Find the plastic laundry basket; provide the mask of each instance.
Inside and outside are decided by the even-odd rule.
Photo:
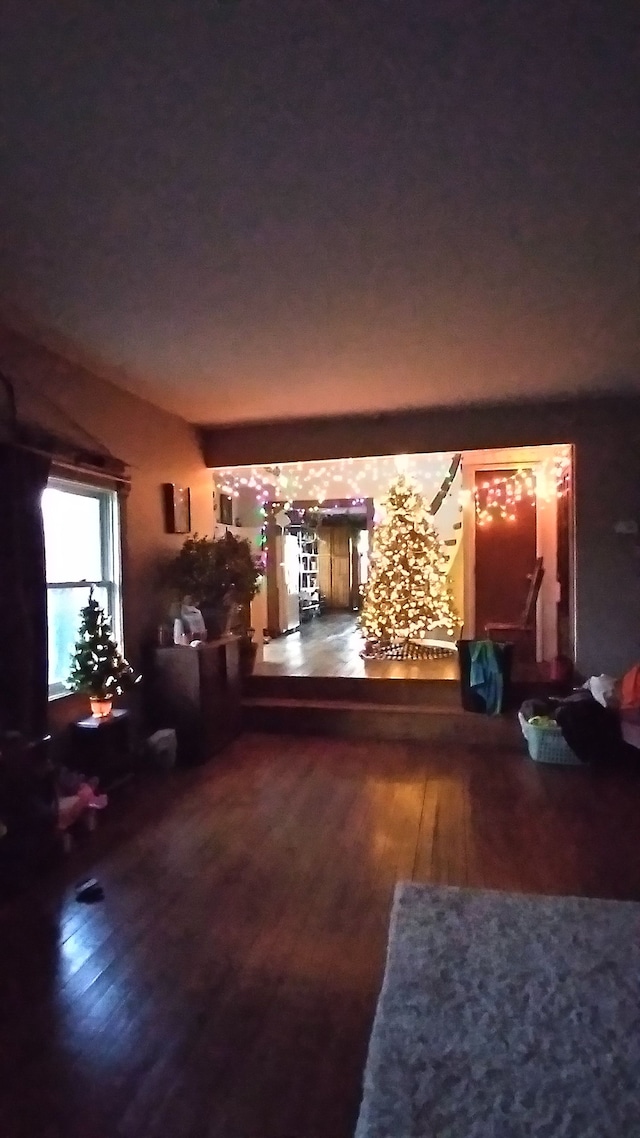
[[[568,745],[558,724],[539,725],[527,721],[520,711],[518,715],[523,735],[526,741],[530,757],[536,762],[561,765],[578,766],[583,765]]]

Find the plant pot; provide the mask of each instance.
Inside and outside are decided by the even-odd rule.
[[[225,606],[219,605],[214,607],[202,606],[201,610],[207,633],[208,639],[217,639],[223,635],[226,627],[227,619],[227,612]]]
[[[225,601],[216,606],[208,607],[202,607],[201,611],[209,639],[217,639],[228,634],[235,616],[237,607],[233,602]]]
[[[101,719],[107,718],[111,714],[113,702],[112,698],[96,697],[90,697],[90,703],[92,718]]]

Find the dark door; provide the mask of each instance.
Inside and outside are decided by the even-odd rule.
[[[507,516],[503,517],[499,508],[489,510],[492,520],[482,525],[476,514],[475,543],[476,551],[475,570],[476,637],[481,637],[488,622],[518,622],[522,617],[530,583],[529,578],[534,568],[536,557],[536,498],[524,492],[520,501],[510,502]],[[481,508],[486,506],[490,496],[487,485],[499,488],[503,480],[516,477],[519,471],[513,470],[480,471],[476,472],[476,490],[478,503]],[[506,500],[505,488],[496,501]],[[499,480],[498,485],[494,484],[494,479]]]

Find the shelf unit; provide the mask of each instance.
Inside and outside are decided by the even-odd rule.
[[[301,620],[307,620],[320,613],[320,600],[318,558],[319,552],[317,531],[302,528],[298,533],[298,537],[300,564],[300,612]]]

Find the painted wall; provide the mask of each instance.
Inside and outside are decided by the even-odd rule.
[[[157,585],[159,565],[178,551],[185,537],[165,533],[161,486],[162,482],[174,482],[191,487],[192,527],[200,533],[212,533],[214,521],[211,472],[204,467],[196,435],[185,421],[148,403],[15,332],[0,327],[0,370],[13,382],[16,391],[19,416],[71,438],[90,449],[91,438],[130,466],[131,488],[126,507],[125,610],[125,635],[127,656],[135,662],[139,659],[143,639],[155,629],[162,612],[164,597]],[[76,701],[60,700],[51,705],[57,722],[67,713],[60,705]]]
[[[203,430],[202,435],[206,462],[213,467],[249,463],[271,463],[381,454],[468,450],[570,442],[575,448],[576,586],[576,643],[578,668],[587,673],[605,671],[619,673],[640,659],[640,542],[637,536],[616,533],[616,524],[627,520],[640,525],[640,398],[633,395],[547,402],[521,402],[386,415],[329,418]]]

